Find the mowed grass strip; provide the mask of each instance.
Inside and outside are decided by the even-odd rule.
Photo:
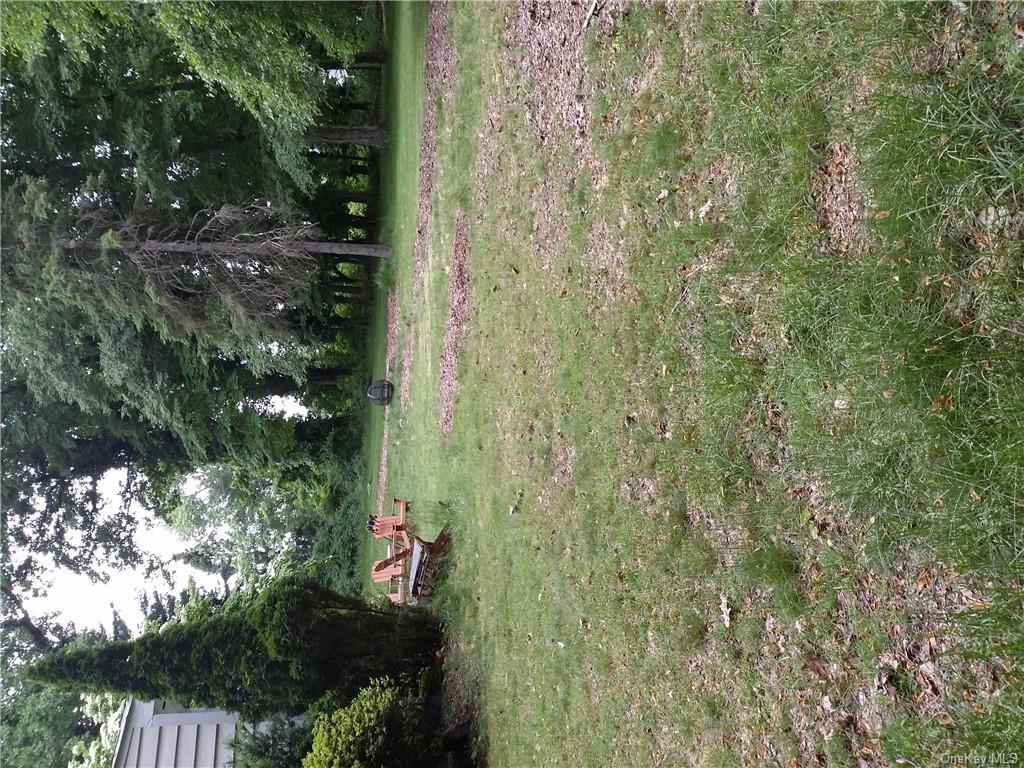
[[[370,367],[374,378],[384,377],[386,373],[387,298],[403,271],[412,263],[418,193],[418,158],[422,118],[427,4],[415,2],[391,2],[384,7],[387,59],[382,76],[383,100],[382,118],[387,128],[388,138],[381,160],[381,241],[392,246],[392,256],[378,266],[375,278],[375,302],[369,337]],[[364,507],[366,517],[375,513],[385,409],[366,405],[369,410],[365,443],[366,466]],[[384,556],[383,546],[367,533],[360,551],[361,558],[359,568],[365,579],[365,589],[372,594],[382,592],[381,588],[371,582],[370,572],[373,561]]]
[[[449,34],[460,55],[454,94],[440,110],[428,311],[405,316],[425,354],[416,354],[410,409],[392,414],[389,484],[457,529],[452,566],[438,609],[449,627],[452,675],[474,696],[482,729],[480,747],[491,765],[928,765],[971,750],[1022,753],[1020,531],[1024,404],[1021,215],[1021,56],[1014,18],[998,7],[786,5],[638,8],[587,32],[589,131],[583,155],[565,142],[539,142],[529,96],[537,81],[506,34],[515,6],[450,5]],[[459,210],[469,223],[472,317],[451,438],[440,436],[436,393],[453,228]],[[411,310],[411,261],[395,260],[404,311]]]

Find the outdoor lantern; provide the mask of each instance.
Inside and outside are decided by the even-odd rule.
[[[389,404],[393,394],[394,386],[392,382],[386,379],[383,379],[372,382],[367,391],[367,396],[375,405],[386,406]]]

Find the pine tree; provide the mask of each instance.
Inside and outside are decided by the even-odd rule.
[[[372,678],[400,670],[410,675],[432,661],[440,636],[433,618],[415,609],[376,608],[321,587],[302,575],[280,577],[257,595],[235,594],[224,607],[192,622],[173,622],[133,640],[91,645],[72,645],[47,656],[28,670],[34,680],[69,689],[94,692],[113,691],[149,698],[171,698],[184,703],[227,708],[255,718],[277,711],[301,712],[310,702],[332,689],[349,698]]]

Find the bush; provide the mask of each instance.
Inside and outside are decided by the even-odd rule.
[[[304,754],[309,751],[311,744],[311,733],[307,725],[279,717],[274,719],[265,727],[239,728],[234,741],[235,765],[239,768],[300,768]]]
[[[402,692],[389,678],[377,678],[360,692],[349,706],[319,717],[314,725],[312,750],[303,761],[303,768],[408,768],[434,764],[438,754],[436,742],[425,726],[423,701],[415,695]]]

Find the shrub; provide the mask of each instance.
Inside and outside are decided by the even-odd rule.
[[[238,768],[300,768],[304,754],[309,751],[311,743],[311,734],[308,725],[277,717],[264,727],[239,728],[234,741],[234,750],[235,764]]]
[[[313,747],[303,762],[303,768],[410,768],[423,765],[433,765],[438,753],[436,743],[425,727],[423,702],[417,696],[401,691],[389,678],[377,678],[360,692],[348,706],[318,717],[313,729]]]

